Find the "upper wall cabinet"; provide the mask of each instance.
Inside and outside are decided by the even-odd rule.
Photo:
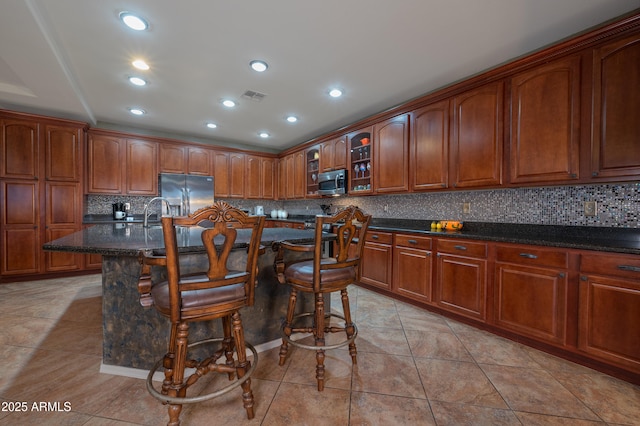
[[[517,75],[510,79],[510,115],[511,119],[510,134],[510,183],[516,183],[571,181],[579,178],[580,116],[580,96],[581,56],[572,56],[543,65]]]
[[[502,105],[503,93],[503,82],[495,82],[463,93],[453,98],[453,120],[452,139],[450,145],[450,169],[454,187],[461,188],[499,186],[502,182],[502,175],[503,113]]]
[[[160,144],[159,149],[159,173],[176,173],[178,174],[185,173],[187,169],[187,159],[186,155],[187,147],[182,145]]]
[[[244,196],[249,199],[253,198],[258,199],[274,199],[274,159],[260,156],[247,154],[245,159],[246,167],[246,184]]]
[[[2,132],[0,141],[2,150],[1,151],[2,156],[0,170],[0,177],[6,178],[29,179],[39,179],[39,158],[40,153],[39,140],[39,124],[35,121],[12,119],[0,120],[0,128]]]
[[[191,174],[208,176],[212,175],[211,167],[212,161],[212,151],[206,148],[205,148],[191,146],[187,148],[187,169],[186,173]]]
[[[445,100],[421,108],[412,112],[411,117],[411,128],[410,157],[411,161],[410,170],[410,185],[412,190],[427,190],[442,189],[448,187],[448,157],[449,135],[449,113],[450,105],[449,101]]]
[[[373,178],[374,191],[378,193],[399,192],[407,191],[409,188],[409,114],[403,114],[376,124],[374,125],[373,146],[374,163]]]
[[[630,37],[611,42],[595,49],[593,59],[593,101],[591,171],[593,178],[637,177],[640,173],[640,35],[636,34]]]
[[[157,195],[157,181],[158,177],[157,156],[157,143],[136,139],[127,139],[106,133],[90,132],[88,144],[87,161],[88,172],[87,181],[87,192],[102,194]]]
[[[68,126],[54,125],[47,124],[44,128],[45,138],[45,176],[47,180],[81,182],[82,167],[81,155],[84,138],[83,129],[76,126],[72,127]]]
[[[347,169],[347,139],[346,135],[341,137],[337,138],[321,143],[320,148],[320,171],[328,171],[342,169]]]

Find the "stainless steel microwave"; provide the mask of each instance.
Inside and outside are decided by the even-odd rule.
[[[346,194],[346,191],[348,183],[347,178],[347,171],[344,169],[320,173],[318,175],[318,195],[332,196]]]

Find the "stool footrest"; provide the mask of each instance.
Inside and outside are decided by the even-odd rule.
[[[328,350],[340,348],[350,344],[354,341],[358,334],[356,323],[351,324],[354,330],[354,334],[349,338],[336,344],[319,346],[317,345],[309,345],[293,340],[284,333],[284,324],[281,329],[281,333],[284,340],[291,345],[305,349],[314,350]],[[292,328],[292,333],[311,332],[314,328],[309,327],[307,328]],[[325,327],[325,332],[340,332],[345,331],[345,328],[339,327]],[[338,318],[346,321],[346,319],[341,315],[334,313],[325,313],[325,316]],[[294,316],[294,321],[299,318],[314,315],[311,311]]]

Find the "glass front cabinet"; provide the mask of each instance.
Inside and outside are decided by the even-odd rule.
[[[373,157],[372,152],[372,127],[368,127],[351,133],[348,138],[349,142],[350,156],[350,161],[348,173],[349,177],[349,194],[354,195],[371,194],[373,190],[372,174],[374,165],[372,162]]]

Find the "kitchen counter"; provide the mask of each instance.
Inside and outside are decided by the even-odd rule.
[[[496,223],[480,222],[465,222],[462,231],[433,231],[430,227],[432,220],[395,219],[387,219],[373,218],[369,228],[376,231],[403,232],[422,234],[439,237],[469,239],[545,246],[633,254],[640,255],[640,228],[596,227],[547,225]],[[315,221],[315,216],[294,215],[284,219],[273,218],[268,220],[309,223]]]
[[[139,223],[109,223],[97,224],[86,229],[45,244],[44,250],[101,254],[102,258],[102,284],[103,356],[101,372],[146,378],[146,372],[166,351],[169,321],[152,308],[143,308],[139,302],[138,283],[141,269],[137,257],[140,250],[163,251],[164,246],[161,226],[157,225],[145,228]],[[264,228],[261,244],[266,247],[265,253],[259,257],[258,264],[259,269],[254,306],[242,310],[246,340],[256,346],[271,344],[280,340],[280,325],[286,313],[289,286],[278,283],[273,266],[275,255],[271,247],[272,243],[285,240],[299,243],[312,242],[314,238],[314,231],[283,228]],[[182,232],[178,229],[179,250],[185,255],[181,259],[181,272],[186,273],[202,270],[206,257],[198,232]],[[213,335],[223,335],[219,321],[192,323],[189,335],[197,339]],[[246,255],[247,234],[240,230],[229,262],[241,261]],[[297,313],[313,310],[313,295],[302,294],[298,296]],[[153,267],[152,272],[152,281],[157,282],[166,278],[166,267]],[[326,234],[327,241],[336,237],[332,234]],[[325,298],[326,307],[330,309],[330,299]],[[302,254],[289,254],[296,257]]]

